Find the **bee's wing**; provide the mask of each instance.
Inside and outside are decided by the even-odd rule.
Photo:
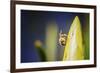
[[[63,34],[62,33],[62,30],[61,29],[59,35]]]

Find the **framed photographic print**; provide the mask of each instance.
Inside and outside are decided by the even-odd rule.
[[[96,6],[90,5],[82,5],[70,4],[50,3],[39,2],[23,1],[11,1],[11,72],[20,72],[35,71],[48,70],[67,69],[79,68],[96,67]]]

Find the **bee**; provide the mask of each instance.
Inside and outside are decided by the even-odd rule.
[[[62,29],[59,34],[59,43],[61,46],[65,46],[66,45],[67,35],[64,33],[62,33]]]

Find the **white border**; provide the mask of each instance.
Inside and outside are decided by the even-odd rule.
[[[37,5],[39,6],[35,5],[16,5],[16,23],[15,21],[16,25],[16,69],[31,68],[47,67],[52,67],[57,66],[55,67],[60,66],[70,66],[79,65],[83,65],[94,64],[94,10],[92,9],[78,8],[63,7],[59,7],[45,6],[41,6]],[[21,47],[20,43],[21,45],[20,40],[21,42],[20,38],[21,40],[20,35],[21,28],[20,30],[21,27],[20,24],[21,20],[20,18],[21,14],[20,11],[21,9],[28,10],[35,10],[48,11],[52,11],[67,12],[75,12],[79,13],[77,12],[82,13],[90,13],[90,25],[91,23],[90,30],[90,37],[91,35],[90,40],[90,60],[73,61],[63,61],[59,62],[61,61],[57,62],[40,62],[26,63],[19,63],[21,62],[20,60],[21,56],[20,51],[20,45]]]

